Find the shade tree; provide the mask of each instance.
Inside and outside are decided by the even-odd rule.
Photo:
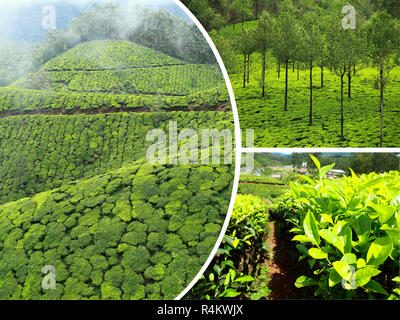
[[[400,42],[400,24],[395,20],[385,11],[380,11],[373,15],[373,16],[364,26],[363,30],[365,37],[368,57],[372,60],[373,64],[379,69],[379,74],[378,78],[380,93],[380,146],[383,147],[383,128],[384,106],[384,95],[385,87],[389,80],[390,69],[394,66],[391,59],[395,52],[399,50]]]

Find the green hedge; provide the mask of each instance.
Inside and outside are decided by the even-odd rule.
[[[0,206],[0,299],[173,299],[190,283],[208,257],[218,237],[229,203],[233,170],[228,166],[153,166],[139,162],[133,165],[89,179],[66,184],[59,188]],[[48,265],[54,266],[56,271],[56,290],[46,290],[42,289],[42,268]]]
[[[225,85],[220,69],[216,66],[206,65],[186,65],[120,70],[94,71],[66,71],[46,72],[41,74],[41,78],[36,74],[31,74],[19,80],[11,86],[15,87],[29,89],[37,89],[37,80],[46,82],[54,92],[66,92],[70,91],[77,92],[105,93],[122,94],[134,94],[132,95],[147,94],[174,95],[181,96],[194,94],[202,91],[206,91],[216,87],[221,87]]]
[[[202,107],[215,107],[220,103],[229,101],[228,94],[226,89],[212,89],[202,92],[186,96],[134,95],[82,93],[68,92],[55,92],[40,90],[23,89],[8,87],[0,88],[0,114],[9,112],[15,114],[38,113],[72,113],[76,111],[90,111],[99,112],[115,111],[136,111],[145,108],[150,110],[157,109],[164,110],[183,109],[181,110],[199,109]]]

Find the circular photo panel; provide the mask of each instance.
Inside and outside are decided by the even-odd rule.
[[[236,137],[240,135],[235,132],[236,112],[226,71],[214,46],[199,23],[192,20],[190,12],[180,3],[171,0],[147,1],[20,0],[0,2],[0,300],[84,300],[91,299],[154,300],[179,298],[196,282],[216,251],[228,222],[237,185],[234,181],[237,159],[234,144]]]

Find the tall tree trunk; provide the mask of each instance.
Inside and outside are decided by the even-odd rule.
[[[355,77],[356,75],[356,64],[353,65],[353,71]]]
[[[243,88],[247,87],[246,86],[246,72],[247,66],[246,59],[247,55],[245,53],[244,56],[244,68],[243,73],[244,71],[243,82]]]
[[[301,79],[300,78],[299,64],[298,62],[297,64],[297,80]]]
[[[286,69],[285,82],[285,102],[284,111],[287,111],[288,99],[288,73],[289,65],[289,61],[286,60],[285,65]]]
[[[258,19],[258,0],[256,0],[255,3],[255,17],[257,21]]]
[[[266,51],[264,47],[262,54],[262,97],[265,97],[265,83],[266,59]]]
[[[384,98],[384,71],[382,66],[381,65],[380,72],[380,146],[382,149],[383,145],[383,116]]]
[[[310,67],[310,108],[309,121],[309,125],[312,126],[313,122],[313,65],[311,62]]]
[[[248,58],[247,63],[248,64],[247,69],[247,82],[249,85],[250,73],[250,69],[251,61],[250,63],[251,54],[248,54]]]
[[[324,66],[321,66],[321,88],[325,87],[324,86]]]
[[[351,87],[352,73],[351,68],[350,66],[348,73],[347,78],[348,76],[348,97],[350,100],[351,96],[351,91],[352,85]]]
[[[293,59],[293,67],[292,65],[293,69],[292,71],[294,74],[295,70],[295,62]]]
[[[278,78],[280,78],[281,65],[279,61],[278,66],[278,71],[277,69],[278,73]]]
[[[344,72],[341,76],[341,141],[344,141]]]

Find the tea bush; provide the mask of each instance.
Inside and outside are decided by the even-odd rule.
[[[295,234],[293,241],[299,242],[297,247],[300,253],[300,260],[306,259],[314,276],[302,276],[297,279],[295,287],[316,286],[315,295],[333,299],[346,298],[385,298],[394,299],[399,297],[399,289],[397,284],[399,280],[400,210],[400,186],[399,171],[381,174],[354,175],[336,180],[323,179],[325,175],[333,166],[320,167],[319,160],[313,159],[319,170],[319,179],[315,180],[309,179],[307,184],[291,183],[290,191],[280,205],[280,211],[295,227],[290,231]]]
[[[222,87],[224,83],[220,70],[217,66],[203,65],[192,65],[186,65],[168,66],[148,68],[141,68],[117,70],[97,71],[62,71],[46,72],[43,74],[47,79],[52,90],[56,92],[83,92],[138,95],[142,94],[149,95],[153,94],[183,96],[209,90],[215,87]],[[33,82],[36,79],[34,74],[21,79],[11,86],[15,87],[29,89],[35,89]]]
[[[186,96],[130,95],[94,93],[62,92],[54,92],[41,90],[21,89],[9,87],[0,88],[0,114],[12,114],[16,115],[23,114],[41,113],[70,114],[77,112],[87,112],[100,113],[98,112],[130,111],[135,112],[144,109],[149,110],[156,105],[160,105],[160,111],[165,110],[173,111],[176,110],[201,110],[201,108],[211,108],[215,107],[220,103],[226,103],[229,99],[226,89],[211,89]]]
[[[215,299],[227,299],[242,296],[250,297],[253,292],[258,299],[267,297],[266,296],[260,297],[260,293],[269,294],[269,289],[264,287],[268,281],[266,275],[268,271],[260,265],[260,261],[268,252],[268,248],[266,242],[269,228],[267,205],[258,197],[251,195],[238,195],[236,199],[234,208],[228,229],[216,256],[204,274],[199,281],[188,294],[187,298],[214,300]],[[259,280],[263,283],[262,292]]]
[[[231,194],[232,168],[228,166],[209,166],[193,165],[171,166],[153,165],[140,161],[129,166],[84,180],[67,183],[56,189],[14,202],[10,202],[0,206],[0,299],[25,299],[29,300],[52,299],[174,299],[191,281],[209,256],[219,234]],[[42,268],[47,265],[54,266],[56,273],[56,288],[52,290],[42,289]],[[174,205],[174,209],[166,209],[177,202],[175,196],[181,190],[190,190],[191,197],[179,198],[179,207]],[[194,208],[189,204],[192,198],[202,196],[202,206]],[[174,222],[177,217],[180,222],[179,226]],[[230,179],[219,179],[224,175]]]

